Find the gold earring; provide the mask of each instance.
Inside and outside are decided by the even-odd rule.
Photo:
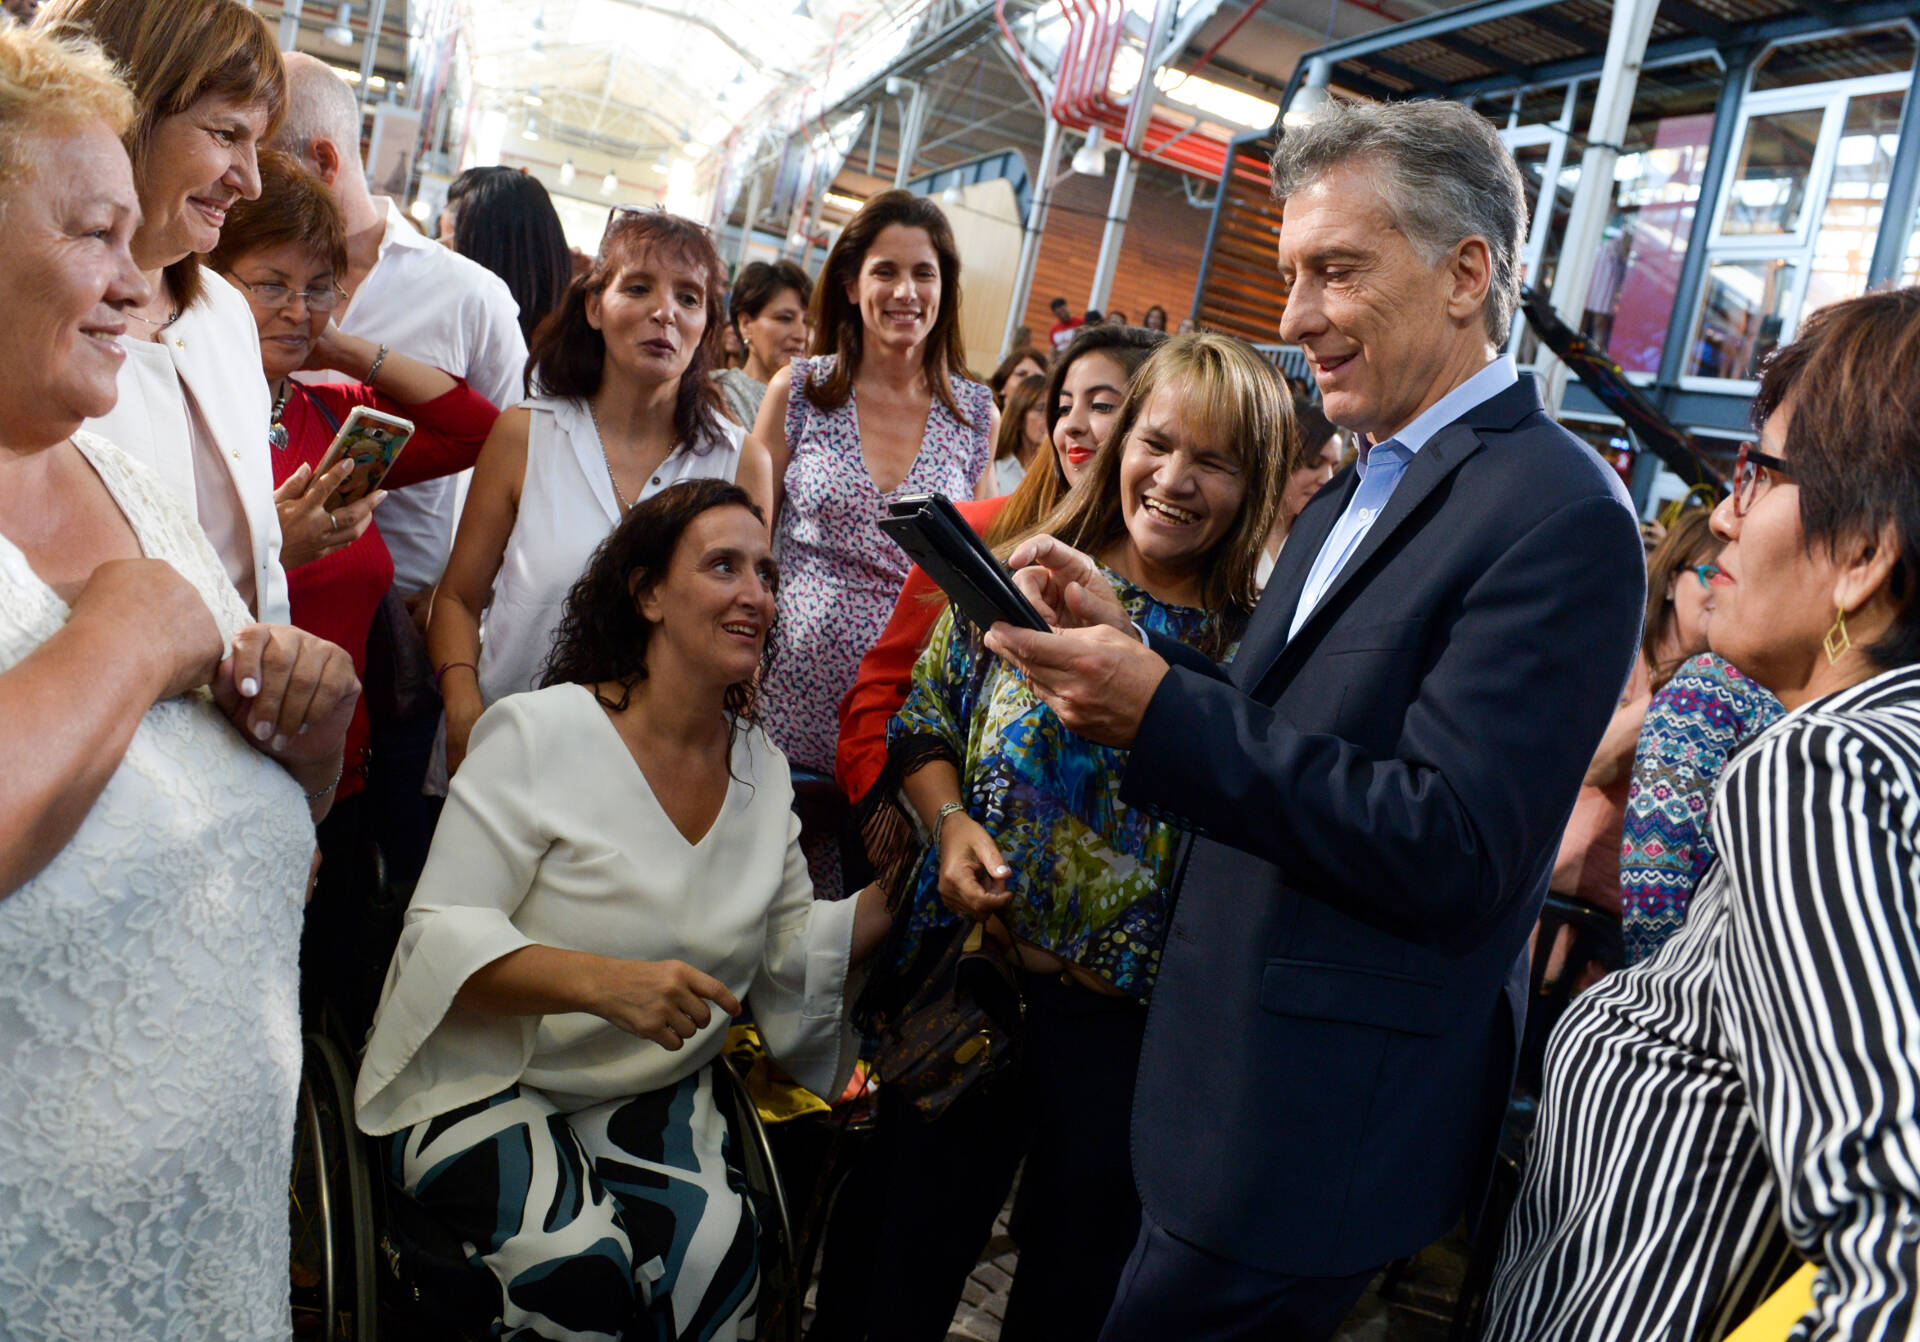
[[[1835,621],[1823,639],[1823,648],[1830,665],[1835,663],[1853,647],[1846,625],[1844,606],[1838,606]]]

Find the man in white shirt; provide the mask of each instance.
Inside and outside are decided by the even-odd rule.
[[[518,306],[503,281],[487,269],[422,236],[406,219],[396,201],[370,194],[359,152],[360,111],[351,88],[324,63],[301,52],[285,56],[289,85],[289,111],[273,145],[297,158],[325,181],[346,218],[349,266],[342,283],[351,299],[337,320],[341,330],[386,345],[466,379],[473,388],[502,410],[521,400],[527,351],[518,321]],[[397,490],[382,505],[378,522],[395,564],[395,588],[412,603],[437,583],[449,556],[455,522],[456,481],[450,477]],[[313,381],[333,380],[335,375],[314,375]]]

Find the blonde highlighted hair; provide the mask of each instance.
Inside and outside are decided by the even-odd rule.
[[[54,36],[0,20],[0,189],[10,189],[27,176],[32,164],[23,154],[23,142],[30,136],[55,128],[63,129],[97,121],[117,136],[124,136],[137,114],[134,97],[97,44],[84,39]]]
[[[1200,604],[1212,617],[1200,651],[1219,656],[1259,599],[1258,562],[1301,448],[1290,395],[1274,368],[1244,341],[1218,333],[1188,333],[1166,339],[1134,374],[1115,424],[1077,484],[1036,528],[1096,557],[1125,536],[1126,526],[1121,507],[1120,468],[1125,446],[1146,406],[1160,390],[1171,386],[1181,398],[1180,420],[1200,440],[1233,449],[1245,486],[1241,507],[1231,527],[1205,561]]]

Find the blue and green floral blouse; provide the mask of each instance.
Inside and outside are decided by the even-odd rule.
[[[1134,998],[1146,1000],[1156,975],[1170,906],[1170,885],[1179,830],[1122,804],[1119,797],[1127,751],[1095,744],[1071,732],[1034,694],[1024,675],[986,650],[950,610],[943,614],[914,670],[910,694],[889,727],[890,749],[950,757],[958,766],[967,812],[989,832],[1011,869],[1012,899],[1000,916],[1014,936],[1093,972]],[[907,886],[898,917],[909,921],[905,936],[894,939],[902,970],[943,930],[961,921],[940,900],[938,845],[929,845]],[[1142,589],[1103,569],[1117,596],[1142,628],[1195,645],[1207,631],[1209,616],[1202,610],[1162,603]]]

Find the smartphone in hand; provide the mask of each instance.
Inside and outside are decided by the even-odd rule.
[[[354,462],[351,472],[325,503],[328,510],[341,508],[365,498],[377,489],[413,433],[415,426],[411,421],[364,406],[357,406],[351,412],[316,468],[315,476],[323,475],[346,457]]]

